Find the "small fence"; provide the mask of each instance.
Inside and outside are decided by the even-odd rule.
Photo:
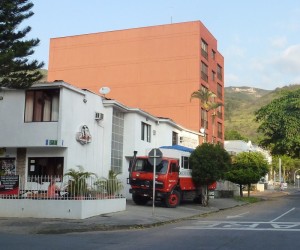
[[[29,176],[26,181],[19,179],[18,176],[7,176],[7,178],[1,175],[0,190],[0,198],[5,199],[33,199],[78,200],[90,200],[109,199],[124,198],[124,191],[122,182],[117,179],[111,179],[90,177],[86,178],[74,178],[67,176]],[[7,184],[11,182],[11,185]]]

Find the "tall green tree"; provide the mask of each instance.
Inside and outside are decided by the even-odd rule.
[[[192,168],[192,177],[194,182],[197,187],[201,187],[202,194],[201,196],[203,206],[208,206],[208,186],[212,184],[216,181],[223,179],[225,174],[228,170],[230,168],[231,160],[230,156],[224,148],[219,144],[214,144],[204,143],[197,147],[192,153],[189,159],[189,163]]]
[[[279,157],[281,161],[281,166],[282,176],[285,182],[286,182],[292,183],[294,180],[294,174],[296,170],[300,169],[300,158],[291,158],[290,156],[286,155],[278,155],[272,157],[271,169],[272,169],[271,173],[271,177],[274,181],[278,180],[279,181],[274,174],[274,172],[278,174],[279,172]]]
[[[239,184],[240,188],[240,196],[243,197],[242,186],[244,185],[248,185],[248,198],[250,195],[250,190],[251,184],[257,183],[259,180],[267,174],[269,170],[269,166],[267,161],[264,157],[260,152],[243,152],[236,155],[233,159],[232,168],[225,174],[226,179],[234,183]]]
[[[17,88],[17,89],[30,87],[35,82],[39,81],[43,76],[38,69],[42,68],[44,64],[43,62],[40,63],[36,60],[31,60],[28,58],[34,54],[33,48],[39,45],[39,39],[32,39],[26,40],[26,35],[31,31],[31,27],[28,26],[20,30],[18,28],[23,21],[29,18],[34,14],[31,10],[34,4],[27,0],[1,0],[0,3],[0,87]]]
[[[300,158],[300,89],[291,92],[287,92],[267,105],[262,107],[255,113],[256,117],[256,121],[261,123],[258,129],[258,132],[262,132],[264,136],[260,142],[261,145],[270,149],[271,153],[274,155],[282,155],[286,154],[294,158]]]
[[[193,92],[191,95],[191,99],[195,98],[200,100],[201,104],[201,105],[207,112],[212,111],[211,113],[212,119],[212,141],[214,144],[215,134],[214,136],[215,130],[215,118],[217,114],[216,109],[221,106],[224,105],[220,102],[215,102],[216,95],[211,91],[206,88],[202,88],[198,90]],[[206,131],[206,125],[204,122],[204,128]]]

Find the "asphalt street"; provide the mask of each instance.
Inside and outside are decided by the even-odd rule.
[[[204,215],[222,210],[245,205],[245,203],[233,199],[228,198],[224,199],[211,199],[208,207],[202,207],[201,205],[192,203],[185,203],[174,209],[164,207],[157,204],[154,208],[150,202],[147,206],[136,206],[131,200],[127,200],[126,211],[102,215],[97,216],[81,220],[46,219],[26,218],[0,218],[0,233],[33,234],[60,234],[74,232],[101,231],[126,229],[135,228],[145,228],[174,222],[197,216]],[[268,199],[273,197],[284,196],[290,194],[287,191],[283,192],[275,190],[266,190],[268,191],[251,194],[262,198],[263,199]]]

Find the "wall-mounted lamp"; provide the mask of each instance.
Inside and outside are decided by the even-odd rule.
[[[83,101],[85,103],[87,103],[87,99],[84,98]]]
[[[3,96],[0,96],[0,100],[3,100]]]

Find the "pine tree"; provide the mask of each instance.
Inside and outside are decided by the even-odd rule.
[[[31,60],[28,58],[34,54],[33,48],[39,44],[40,40],[38,39],[25,40],[25,36],[31,31],[31,27],[28,26],[21,30],[18,30],[19,25],[26,19],[30,17],[34,14],[31,10],[34,4],[27,0],[1,0],[0,3],[0,87],[4,87],[22,89],[30,87],[33,83],[38,81],[43,77],[40,71],[38,70],[44,66],[43,62],[40,63],[36,60]]]

